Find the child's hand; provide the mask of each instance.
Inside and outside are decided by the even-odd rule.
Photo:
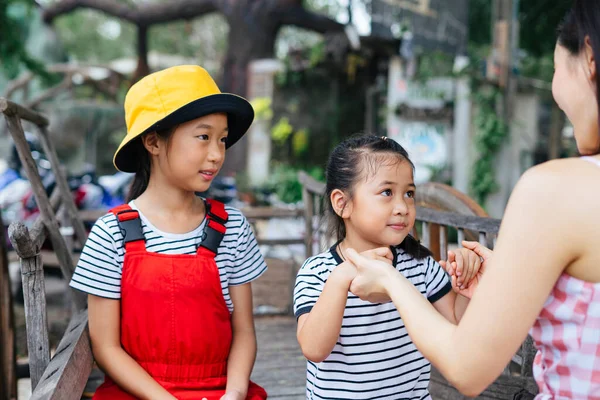
[[[245,400],[245,397],[247,396],[242,395],[239,391],[235,390],[231,390],[224,393],[226,394],[222,396],[220,400]]]
[[[389,247],[383,247],[364,251],[359,254],[370,259],[382,261],[392,265],[393,261],[393,253]]]
[[[335,267],[329,279],[329,280],[333,279],[345,288],[349,289],[351,283],[356,276],[357,272],[356,268],[351,262],[345,261]]]
[[[448,261],[441,261],[440,265],[448,272],[451,277],[453,290],[458,293],[466,297],[471,298],[486,268],[486,261],[492,256],[492,251],[476,242],[463,241],[464,248],[458,249],[456,252],[448,251]]]

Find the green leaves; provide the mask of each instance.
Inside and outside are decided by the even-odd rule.
[[[1,29],[0,40],[0,68],[9,80],[16,78],[22,69],[24,67],[36,73],[44,75],[45,69],[41,63],[29,55],[25,47],[25,42],[27,37],[28,23],[30,16],[31,10],[34,5],[32,1],[24,0],[5,0],[0,2],[0,25]]]
[[[471,181],[471,190],[476,200],[480,204],[484,204],[488,196],[498,190],[498,185],[495,179],[494,168],[494,164],[495,158],[503,143],[507,139],[509,132],[509,127],[504,120],[496,111],[496,105],[504,98],[499,88],[488,86],[477,89],[473,88],[474,95],[473,98],[477,112],[474,122],[476,129],[475,146],[478,153],[478,158],[474,163]]]

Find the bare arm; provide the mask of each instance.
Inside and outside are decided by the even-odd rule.
[[[455,325],[458,324],[464,314],[469,303],[469,299],[461,295],[454,292],[455,291],[451,291],[439,300],[432,304],[434,308],[450,322]]]
[[[424,356],[430,360],[451,383],[466,395],[474,397],[486,388],[501,372],[524,339],[562,271],[582,253],[581,240],[574,240],[571,246],[565,246],[564,234],[574,223],[575,213],[569,200],[573,194],[559,188],[564,185],[560,175],[536,168],[525,174],[515,189],[506,211],[493,257],[488,261],[489,265],[459,325],[455,326],[442,317],[422,295],[403,277],[383,264],[366,260],[350,250],[348,256],[359,266],[359,275],[353,284],[361,292],[361,281],[366,283],[368,274],[380,276],[372,281],[379,284],[370,288],[388,293],[401,314],[411,338]]]
[[[483,267],[480,257],[471,251],[466,249],[460,249],[455,252],[449,251],[449,262],[444,261],[440,261],[440,265],[449,273],[451,277],[452,291],[433,304],[434,308],[448,320],[454,324],[458,324],[462,318],[465,312],[483,271]],[[455,272],[451,265],[454,260],[458,261],[458,266]]]
[[[105,373],[110,376],[121,389],[140,399],[159,399],[172,400],[177,398],[172,395],[157,382],[122,348],[120,340],[120,301],[98,297],[93,295],[88,295],[89,329],[93,353],[96,361]]]
[[[340,332],[350,284],[355,274],[355,268],[345,261],[334,269],[327,280],[319,298],[310,313],[301,315],[298,320],[297,337],[303,353],[307,359],[317,363],[327,358],[336,344]]]
[[[242,285],[229,287],[231,297],[234,307],[232,318],[233,340],[228,360],[227,373],[227,385],[226,390],[227,394],[235,395],[229,398],[234,398],[245,399],[247,393],[250,377],[255,360],[257,348],[253,314],[252,291],[250,282]]]
[[[340,332],[350,284],[356,275],[356,269],[350,262],[342,262],[332,271],[317,301],[309,313],[300,316],[298,321],[297,336],[300,346],[306,358],[317,363],[322,361],[328,357],[335,346]],[[365,251],[361,254],[369,259],[379,260],[391,266],[393,257],[391,250],[385,247]],[[386,302],[390,300],[388,296],[378,296],[374,302]]]

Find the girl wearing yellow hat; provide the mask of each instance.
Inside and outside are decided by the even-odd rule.
[[[125,113],[128,131],[113,159],[118,170],[136,173],[131,190],[129,203],[115,208],[96,222],[85,245],[70,285],[88,294],[89,330],[95,359],[108,377],[95,394],[94,399],[194,399],[221,400],[266,399],[265,390],[249,381],[256,354],[256,341],[253,320],[251,282],[267,270],[250,226],[240,211],[217,202],[200,198],[194,193],[206,191],[223,164],[226,149],[240,139],[252,122],[255,113],[249,103],[239,96],[221,93],[209,74],[199,66],[178,66],[149,75],[131,87],[125,99]]]

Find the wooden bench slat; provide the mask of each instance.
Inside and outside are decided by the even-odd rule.
[[[21,268],[26,322],[27,326],[27,343],[30,361],[30,373],[32,388],[36,387],[50,361],[50,355],[45,292],[45,285],[42,261],[41,256],[38,254],[33,257],[21,260]]]
[[[83,310],[75,314],[71,320],[53,358],[50,362],[38,385],[32,394],[31,400],[51,400],[80,399],[93,366],[93,357],[90,345],[88,329],[88,317],[87,310]]]
[[[460,228],[464,230],[471,230],[476,232],[497,233],[499,229],[501,221],[497,219],[463,215],[457,213],[444,211],[435,210],[423,207],[417,207],[417,220],[422,221]]]

